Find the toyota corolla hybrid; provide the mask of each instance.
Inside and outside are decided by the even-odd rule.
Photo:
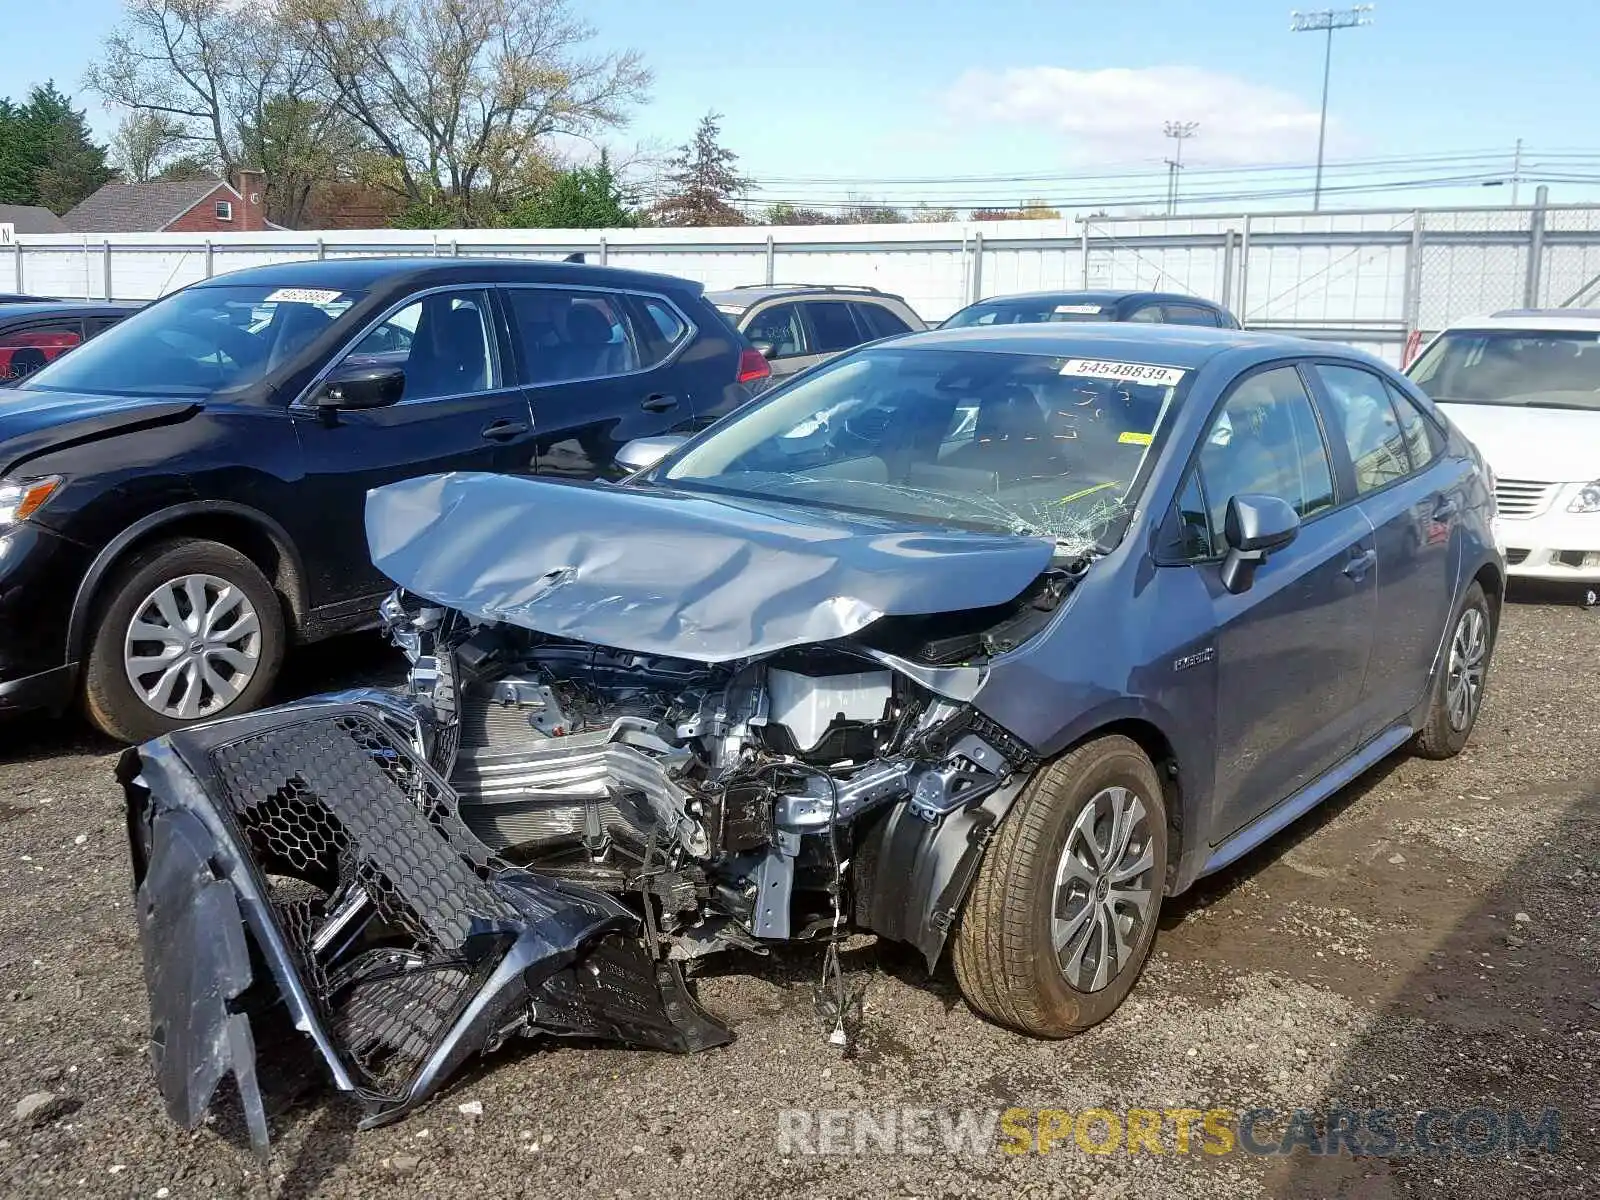
[[[1470,736],[1483,698],[1504,586],[1485,467],[1418,388],[1369,356],[1334,346],[1212,329],[1034,324],[924,332],[857,350],[773,390],[619,485],[456,471],[394,483],[371,493],[365,527],[374,565],[402,588],[383,606],[388,629],[412,661],[404,692],[350,691],[170,733],[122,760],[160,1078],[172,1115],[193,1125],[228,1071],[264,1139],[249,1016],[276,996],[337,1085],[360,1096],[372,1124],[407,1112],[468,1059],[513,1037],[594,1038],[688,1052],[732,1036],[686,989],[681,964],[714,954],[870,932],[914,946],[931,966],[948,954],[965,998],[984,1016],[1029,1034],[1061,1038],[1107,1017],[1135,985],[1165,900],[1232,861],[1395,750],[1453,756]]]

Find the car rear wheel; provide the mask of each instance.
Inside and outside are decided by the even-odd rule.
[[[207,541],[167,541],[134,555],[111,583],[94,630],[85,680],[85,704],[90,721],[111,736],[127,742],[141,741],[192,723],[250,710],[263,700],[272,686],[284,652],[285,630],[281,606],[271,584],[251,560],[224,544]]]
[[[1426,720],[1414,742],[1414,750],[1421,757],[1438,760],[1455,756],[1465,747],[1481,708],[1496,632],[1493,612],[1480,584],[1472,583],[1453,622],[1444,647],[1443,660],[1435,678]]]
[[[1006,818],[987,851],[955,932],[952,962],[963,995],[976,1010],[992,1020],[1039,1037],[1065,1037],[1091,1027],[1113,1012],[1133,987],[1153,940],[1166,871],[1167,821],[1162,786],[1153,765],[1136,743],[1120,735],[1090,741],[1041,768]]]

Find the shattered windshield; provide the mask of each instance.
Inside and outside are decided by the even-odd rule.
[[[1078,552],[1119,539],[1134,505],[1144,460],[1168,410],[1185,387],[1186,371],[1157,364],[1038,355],[885,346],[845,357],[758,405],[665,465],[661,478],[677,485],[979,529],[1053,538],[1067,551]]]
[[[1453,331],[1439,338],[1407,374],[1437,403],[1501,404],[1600,411],[1600,332],[1588,331]]]

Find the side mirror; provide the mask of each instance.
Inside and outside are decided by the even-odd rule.
[[[750,344],[764,359],[771,360],[777,356],[777,347],[775,343],[764,341],[755,341]]]
[[[618,452],[615,458],[616,465],[628,473],[638,472],[653,466],[682,445],[688,438],[677,435],[659,435],[635,439],[625,444]]]
[[[394,365],[351,364],[337,369],[324,380],[314,400],[318,409],[333,410],[369,409],[390,406],[399,402],[404,392],[405,374],[403,369]]]
[[[1228,548],[1221,570],[1221,581],[1230,593],[1239,594],[1251,588],[1257,567],[1270,555],[1294,541],[1299,532],[1300,520],[1293,507],[1280,497],[1262,494],[1241,494],[1230,498],[1226,509],[1224,535]]]

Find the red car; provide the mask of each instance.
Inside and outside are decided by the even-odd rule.
[[[117,323],[139,308],[139,304],[126,304],[7,298],[0,301],[0,384],[26,377],[81,343]]]

